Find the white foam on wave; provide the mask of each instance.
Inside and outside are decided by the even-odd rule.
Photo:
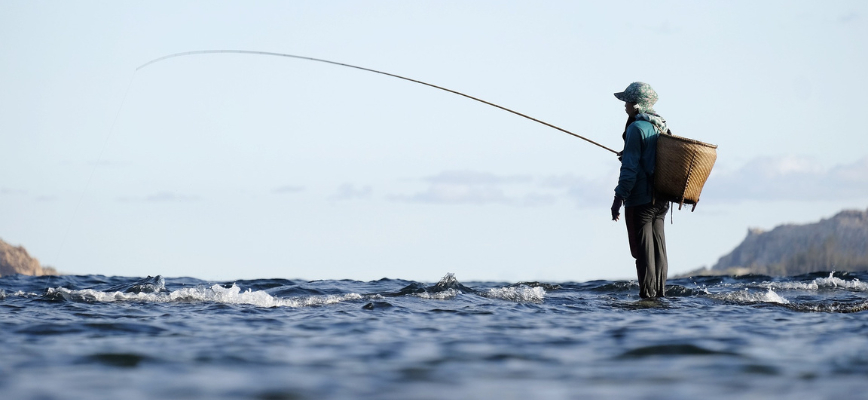
[[[426,299],[446,300],[450,300],[456,297],[457,295],[462,293],[462,292],[453,288],[449,288],[449,289],[438,292],[431,293],[425,292],[417,293],[416,296]]]
[[[868,283],[860,281],[856,279],[849,281],[834,277],[831,272],[828,278],[817,278],[810,282],[775,282],[770,284],[770,287],[787,290],[809,290],[832,289],[844,289],[862,291],[868,291]]]
[[[48,288],[46,295],[59,295],[70,301],[109,302],[120,301],[135,301],[165,303],[176,302],[212,302],[228,304],[247,304],[262,307],[301,307],[327,305],[350,300],[357,300],[362,298],[360,294],[352,293],[341,295],[332,295],[291,298],[277,298],[263,291],[242,290],[235,284],[228,288],[216,284],[209,287],[200,287],[180,289],[169,293],[137,293],[103,292],[90,289],[72,290],[65,288]]]
[[[766,292],[752,292],[747,289],[741,291],[737,291],[724,293],[716,293],[710,294],[710,297],[722,300],[728,301],[748,303],[766,303],[789,304],[789,301],[775,292],[770,286]]]
[[[489,289],[487,292],[483,294],[485,297],[511,301],[520,302],[541,302],[544,300],[546,293],[542,287],[532,287],[521,285],[516,287],[515,286]]]

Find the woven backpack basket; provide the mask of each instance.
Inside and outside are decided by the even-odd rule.
[[[702,190],[716,160],[716,152],[717,146],[695,140],[674,135],[670,133],[658,135],[656,161],[654,177],[655,196],[659,200],[679,203],[679,209],[685,204],[692,204],[694,211]]]

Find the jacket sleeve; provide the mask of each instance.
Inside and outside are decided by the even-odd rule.
[[[635,124],[631,124],[627,129],[626,133],[624,149],[622,153],[622,167],[621,165],[618,184],[615,190],[615,195],[622,199],[627,199],[630,195],[636,183],[639,170],[639,165],[641,153],[641,131]]]

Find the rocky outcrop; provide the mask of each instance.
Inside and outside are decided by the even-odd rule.
[[[709,270],[704,270],[705,274],[739,274],[753,273],[769,275],[795,275],[819,271],[845,271],[868,270],[868,211],[845,210],[832,217],[815,223],[801,225],[789,224],[776,227],[770,231],[750,228],[744,241],[730,253],[724,256]],[[694,271],[693,275],[701,275],[704,271]]]
[[[58,273],[54,268],[41,266],[37,259],[31,257],[23,247],[19,246],[13,246],[0,239],[0,276],[17,274],[30,275],[58,275]]]

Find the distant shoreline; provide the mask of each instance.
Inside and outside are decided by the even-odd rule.
[[[13,246],[0,239],[0,277],[17,274],[34,276],[61,275],[55,268],[48,266],[42,266],[37,259],[31,256],[23,246]]]

